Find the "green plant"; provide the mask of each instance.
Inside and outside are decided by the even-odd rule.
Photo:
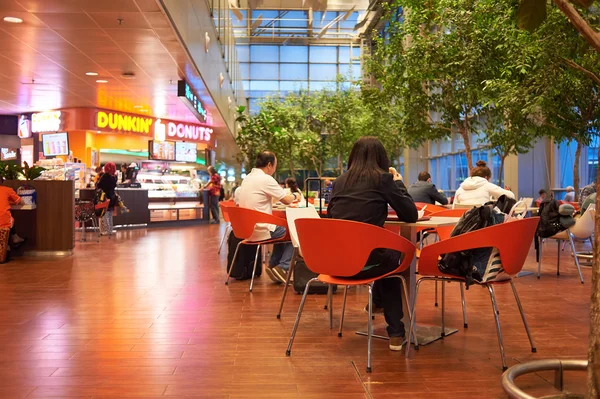
[[[24,162],[24,167],[22,173],[26,180],[34,180],[41,176],[42,172],[47,169],[42,167],[33,165],[35,166],[30,167],[27,162]]]
[[[6,180],[18,180],[22,174],[23,168],[19,165],[15,163],[4,162],[0,162],[0,176]]]

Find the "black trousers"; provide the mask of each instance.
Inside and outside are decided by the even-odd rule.
[[[219,196],[220,195],[209,195],[209,203],[210,211],[212,214],[212,219],[215,221],[219,222],[220,220]]]
[[[402,321],[403,316],[402,289],[402,284],[399,278],[386,278],[374,282],[373,287],[373,305],[384,309],[384,317],[388,325],[387,330],[389,337],[405,337],[405,327]],[[379,265],[363,271],[350,278],[355,279],[361,279],[377,277],[384,275],[398,268],[399,262],[402,254],[393,250],[380,250],[382,254]]]

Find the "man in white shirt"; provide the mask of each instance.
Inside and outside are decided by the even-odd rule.
[[[235,201],[240,207],[254,210],[272,215],[272,203],[278,201],[287,205],[295,201],[297,194],[287,194],[284,190],[272,176],[276,170],[277,160],[275,154],[269,151],[263,151],[256,158],[255,167],[245,178],[235,194]],[[269,266],[266,271],[270,278],[276,282],[285,282],[293,253],[293,247],[291,243],[275,244]],[[287,233],[286,228],[269,224],[257,224],[250,240],[259,241],[283,237]]]

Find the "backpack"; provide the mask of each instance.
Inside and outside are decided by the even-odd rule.
[[[238,243],[242,241],[232,233],[228,238],[227,270],[229,273],[229,268],[233,266],[230,277],[239,280],[246,280],[251,278],[254,265],[257,247],[259,245],[240,245],[239,248],[235,264],[231,265]],[[258,261],[255,276],[260,276],[262,272],[262,252],[260,248],[258,248]]]
[[[466,278],[465,283],[467,289],[474,280],[483,281],[483,275],[489,262],[487,262],[492,254],[492,248],[480,248],[445,254],[438,263],[438,268],[442,273]],[[500,223],[493,209],[496,205],[494,203],[469,209],[461,218],[451,233],[451,237],[488,227]]]
[[[294,291],[299,294],[303,294],[308,281],[318,276],[318,274],[311,271],[307,266],[303,259],[298,255],[294,268],[293,283]],[[326,294],[328,290],[328,285],[317,281],[312,283],[307,294]],[[333,293],[337,292],[337,285],[333,285]]]
[[[537,236],[544,238],[550,237],[567,228],[560,223],[559,202],[554,199],[549,199],[544,201],[540,204],[539,211],[540,221],[538,225],[537,232]]]
[[[97,188],[95,191],[93,200],[95,211],[96,216],[99,218],[103,217],[108,207],[104,205],[108,200],[105,193],[102,189]]]

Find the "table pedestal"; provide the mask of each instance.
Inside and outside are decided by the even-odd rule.
[[[427,345],[440,339],[442,339],[441,332],[441,326],[421,324],[416,326],[417,332],[418,345]],[[385,324],[382,325],[374,326],[372,338],[375,338],[385,340],[389,340],[389,338],[386,331]],[[446,327],[445,330],[445,336],[448,336],[458,332],[458,329]],[[367,330],[361,330],[355,332],[357,335],[368,336]]]

